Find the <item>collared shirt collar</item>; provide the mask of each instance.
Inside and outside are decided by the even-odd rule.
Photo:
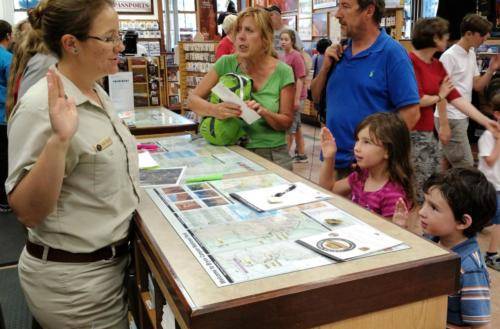
[[[69,97],[73,97],[75,101],[75,105],[78,106],[86,102],[88,102],[97,107],[102,109],[102,106],[98,104],[92,100],[82,93],[80,89],[68,78],[58,70],[56,64],[52,64],[50,68],[56,72],[60,77],[64,87],[65,95]],[[102,102],[103,101],[101,95],[98,91],[99,87],[97,83],[94,83],[94,88],[97,92]]]
[[[374,43],[368,48],[362,51],[354,56],[352,56],[352,39],[349,39],[348,44],[348,51],[349,57],[357,57],[355,58],[365,57],[371,54],[372,53],[379,52],[383,51],[385,44],[390,38],[387,34],[384,28],[379,28],[380,33]]]
[[[456,44],[452,46],[457,47],[459,54],[463,56],[468,56],[471,51],[475,51],[473,47],[469,48],[469,50],[464,49],[463,47],[458,44]]]
[[[460,256],[464,256],[473,253],[477,247],[477,242],[475,237],[471,237],[473,238],[469,238],[466,240],[451,248],[452,251],[460,255]]]

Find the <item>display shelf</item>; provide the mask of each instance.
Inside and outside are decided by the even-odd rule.
[[[133,72],[134,98],[134,106],[153,106],[166,105],[165,82],[164,58],[160,56],[158,57],[126,57],[127,70]]]
[[[404,33],[404,8],[399,6],[387,8],[386,9],[381,21],[381,27],[390,27],[391,29],[390,35],[396,40],[400,40]]]
[[[153,47],[158,51],[153,51],[149,48],[150,55],[155,56],[159,56],[164,53],[165,49],[164,44],[164,35],[162,29],[163,25],[163,21],[160,17],[160,19],[120,19],[119,24],[119,29],[121,33],[125,33],[128,31],[133,31],[137,33],[138,37],[138,41],[142,43],[153,42],[158,42],[159,47]]]
[[[165,60],[166,65],[167,89],[166,87],[167,93],[167,103],[169,109],[173,109],[180,108],[179,92],[180,88],[180,84],[178,76],[179,70],[179,65],[175,64],[175,52],[167,52],[166,57],[166,62]]]
[[[215,52],[218,41],[189,42],[179,42],[179,64],[180,94],[181,114],[188,109],[186,102],[190,91],[194,89],[197,85],[193,80],[188,81],[189,79],[193,79],[201,78],[207,74],[215,60]]]

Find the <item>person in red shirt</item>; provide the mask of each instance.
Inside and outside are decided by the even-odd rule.
[[[454,104],[458,109],[489,129],[494,131],[498,130],[498,124],[481,114],[470,102],[466,101],[454,87],[442,63],[433,57],[437,51],[443,52],[446,48],[449,37],[447,21],[439,17],[420,19],[415,25],[412,35],[412,44],[415,50],[410,53],[410,57],[413,64],[419,91],[420,101],[420,119],[411,131],[412,151],[412,161],[414,165],[417,196],[417,201],[422,204],[423,200],[422,186],[425,180],[438,170],[441,157],[438,142],[434,136],[434,113],[436,104],[439,112],[439,138],[442,144],[447,144],[450,140],[451,134],[446,113],[446,101]]]
[[[236,15],[229,15],[225,17],[225,18],[222,24],[222,28],[226,35],[221,40],[216,50],[215,59],[217,60],[222,56],[231,54],[235,52],[233,41],[233,35],[235,24],[237,17]]]

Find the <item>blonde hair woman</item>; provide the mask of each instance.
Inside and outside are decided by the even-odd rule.
[[[295,89],[293,71],[289,66],[277,59],[273,46],[273,30],[269,14],[264,10],[257,8],[248,8],[239,14],[236,24],[235,49],[236,54],[224,56],[218,60],[189,97],[189,106],[193,111],[202,116],[211,116],[222,119],[240,116],[241,111],[238,105],[224,102],[217,104],[209,103],[206,99],[212,87],[216,85],[221,76],[228,73],[236,73],[246,75],[253,80],[252,100],[247,102],[248,106],[259,114],[261,118],[245,128],[250,139],[246,148],[288,169],[292,169],[292,160],[288,153],[285,135],[287,129],[291,126],[293,119],[293,106]]]

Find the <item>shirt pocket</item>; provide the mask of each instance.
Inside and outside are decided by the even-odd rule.
[[[99,151],[96,147],[97,143],[91,146],[89,152],[82,155],[80,158],[77,171],[79,176],[87,176],[88,182],[84,184],[88,189],[95,196],[99,198],[104,198],[109,197],[119,192],[123,184],[122,179],[125,168],[125,160],[123,156],[124,151],[119,140],[114,136],[110,136],[112,143]]]
[[[107,197],[118,193],[122,187],[123,183],[125,168],[125,160],[123,156],[124,150],[118,138],[110,137],[113,142],[110,146],[95,153],[93,170],[94,174],[94,191],[98,197]]]

